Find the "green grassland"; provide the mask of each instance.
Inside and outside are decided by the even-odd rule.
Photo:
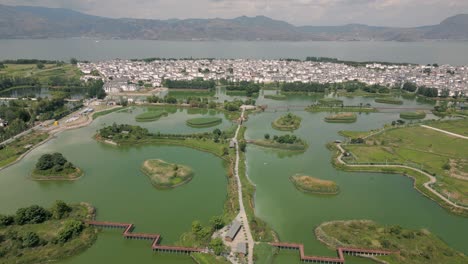
[[[355,131],[343,130],[338,132],[339,135],[349,138],[363,138],[367,136],[373,132],[371,131]]]
[[[169,92],[168,97],[173,97],[179,99],[183,99],[191,97],[211,97],[215,96],[215,91],[211,91],[207,89],[205,90],[179,90],[170,89]]]
[[[285,143],[279,143],[273,140],[265,140],[261,139],[263,140],[252,140],[249,142],[255,145],[267,148],[271,148],[284,150],[293,151],[303,151],[307,149],[307,144],[303,143],[304,142],[298,143],[289,144]]]
[[[426,117],[426,113],[421,111],[417,111],[419,112],[404,112],[400,113],[400,118],[409,120],[420,119],[424,119]]]
[[[35,145],[47,139],[49,135],[46,133],[36,132],[32,132],[17,139],[0,149],[0,167],[3,167],[12,163],[16,161],[20,156],[26,152]]]
[[[218,125],[222,123],[222,119],[221,118],[213,117],[203,117],[201,118],[195,118],[187,120],[186,123],[189,126],[197,128],[201,128],[210,127]]]
[[[287,96],[283,95],[264,95],[265,100],[266,99],[279,100],[286,100],[287,98]]]
[[[468,180],[466,180],[468,169],[467,163],[468,151],[468,141],[463,139],[454,137],[429,129],[417,126],[418,127],[411,127],[391,129],[379,134],[366,139],[366,144],[347,145],[343,147],[352,154],[353,158],[350,162],[367,163],[392,163],[407,164],[426,171],[437,176],[437,182],[434,188],[446,196],[449,195],[452,200],[461,204],[468,204]]]
[[[339,188],[336,183],[332,181],[324,180],[308,176],[302,175],[295,175],[290,177],[290,180],[298,190],[306,193],[319,194],[339,194]]]
[[[331,98],[322,98],[324,99],[319,99],[319,101],[318,101],[320,105],[339,105],[343,104],[343,101],[339,99]]]
[[[420,264],[433,263],[448,263],[459,264],[468,262],[468,258],[463,254],[451,248],[443,241],[425,229],[417,230],[404,229],[399,226],[384,226],[371,221],[340,221],[324,223],[316,229],[316,235],[325,243],[329,246],[335,248],[339,246],[346,247],[350,247],[379,249],[395,251],[400,251],[400,254],[393,254],[386,256],[379,256],[378,259],[390,263]]]
[[[189,182],[193,177],[193,172],[191,168],[187,166],[178,164],[174,164],[168,163],[164,161],[155,159],[157,160],[147,160],[143,163],[141,167],[141,171],[150,178],[151,183],[158,189],[165,189],[174,188],[180,186]]]
[[[104,116],[114,112],[118,112],[117,111],[128,109],[125,107],[117,107],[115,108],[114,108],[106,110],[93,113],[92,118],[95,119],[101,116]]]
[[[9,77],[26,77],[37,78],[41,84],[46,85],[50,83],[52,78],[59,76],[69,79],[79,79],[82,74],[78,68],[74,65],[70,64],[56,65],[58,64],[44,64],[44,69],[39,69],[36,64],[5,64],[6,67],[4,69],[0,69],[0,74]]]
[[[164,116],[166,116],[169,114],[165,111],[161,110],[157,110],[155,111],[151,111],[145,112],[136,116],[135,119],[138,122],[148,122],[155,121]]]
[[[299,128],[301,124],[302,119],[298,116],[291,113],[282,116],[278,118],[272,122],[272,127],[275,129],[282,131],[293,131]]]
[[[330,123],[353,123],[357,121],[357,117],[356,114],[350,113],[340,113],[342,114],[337,114],[328,116],[324,118],[324,121]]]
[[[462,119],[458,120],[452,120],[440,122],[434,122],[429,125],[431,126],[440,129],[444,130],[461,135],[466,136],[468,136],[468,119]]]
[[[275,256],[278,254],[279,250],[277,247],[274,247],[267,243],[260,243],[255,245],[254,250],[254,262],[257,264],[269,264],[274,263]]]
[[[385,97],[381,97],[383,98],[376,98],[375,101],[377,103],[391,104],[402,105],[403,103],[403,101],[395,98]]]
[[[225,257],[210,255],[212,254],[200,253],[192,253],[191,255],[194,261],[199,264],[228,264],[231,263],[224,258]]]

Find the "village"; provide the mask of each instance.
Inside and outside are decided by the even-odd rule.
[[[156,60],[147,62],[136,60],[118,60],[83,63],[77,65],[83,73],[82,80],[104,78],[106,83],[104,88],[107,93],[129,92],[138,91],[142,86],[153,87],[162,87],[164,80],[193,80],[197,79],[210,80],[219,80],[224,79],[236,82],[241,81],[251,81],[259,83],[294,82],[339,83],[356,80],[370,85],[377,84],[392,87],[398,87],[407,81],[418,85],[438,89],[440,94],[442,90],[449,90],[450,95],[467,94],[468,90],[468,66],[396,64],[372,63],[362,67],[351,66],[344,63],[321,62],[290,60],[221,59],[206,59]]]

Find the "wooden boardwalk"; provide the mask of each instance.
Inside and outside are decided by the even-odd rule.
[[[282,249],[288,249],[299,250],[300,256],[301,261],[308,262],[318,263],[337,264],[344,264],[345,260],[344,256],[345,254],[349,255],[360,256],[380,256],[394,254],[399,254],[399,251],[378,250],[357,248],[341,247],[337,248],[337,253],[338,257],[334,258],[333,257],[311,256],[306,256],[304,252],[304,248],[303,244],[287,243],[269,243],[273,246]]]
[[[186,247],[172,246],[167,246],[159,245],[161,238],[160,234],[138,233],[133,233],[134,225],[129,223],[106,222],[100,221],[88,221],[87,224],[97,227],[104,228],[111,228],[124,229],[122,234],[124,238],[129,239],[152,240],[151,250],[156,251],[174,253],[184,253],[189,254],[193,252],[203,252],[206,250],[199,248]]]

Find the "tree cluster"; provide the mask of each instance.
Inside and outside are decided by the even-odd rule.
[[[73,170],[75,169],[74,165],[70,162],[60,153],[54,153],[52,154],[45,154],[41,156],[36,164],[36,170],[43,171],[51,171],[55,173],[57,173],[66,170]]]
[[[273,136],[273,141],[278,142],[276,143],[287,144],[291,144],[302,143],[302,140],[296,136],[295,135],[291,135],[287,134],[286,135],[276,136],[278,135]]]
[[[436,88],[430,88],[428,87],[422,86],[418,88],[417,94],[422,95],[428,97],[438,97],[438,89]]]
[[[226,89],[229,91],[245,91],[247,96],[251,97],[252,96],[260,91],[260,84],[254,83],[256,82],[245,81],[241,81],[239,82],[226,82]]]
[[[195,79],[197,80],[174,80],[166,79],[168,80],[164,80],[164,86],[168,88],[172,88],[191,89],[208,89],[212,90],[214,89],[216,85],[215,81],[209,80]]]
[[[283,83],[282,86],[282,90],[285,92],[325,92],[328,87],[329,87],[328,84],[324,84],[313,82],[308,83],[298,82],[293,82],[291,83]]]
[[[104,138],[116,140],[120,140],[123,139],[127,140],[136,139],[136,140],[144,138],[151,135],[147,129],[139,126],[134,126],[126,124],[119,124],[113,123],[113,125],[105,127],[99,130],[99,135]]]

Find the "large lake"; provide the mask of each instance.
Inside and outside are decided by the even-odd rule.
[[[263,59],[296,58],[303,59],[308,56],[322,56],[339,58],[346,60],[367,61],[371,60],[382,61],[419,63],[423,64],[432,63],[462,65],[468,65],[468,42],[442,41],[412,42],[376,42],[372,41],[364,42],[263,42],[233,41],[163,41],[141,40],[105,40],[83,39],[69,39],[23,40],[0,40],[0,59],[35,58],[61,60],[67,60],[73,57],[83,60],[102,60],[120,58],[142,58],[153,57],[176,58],[252,58]]]

